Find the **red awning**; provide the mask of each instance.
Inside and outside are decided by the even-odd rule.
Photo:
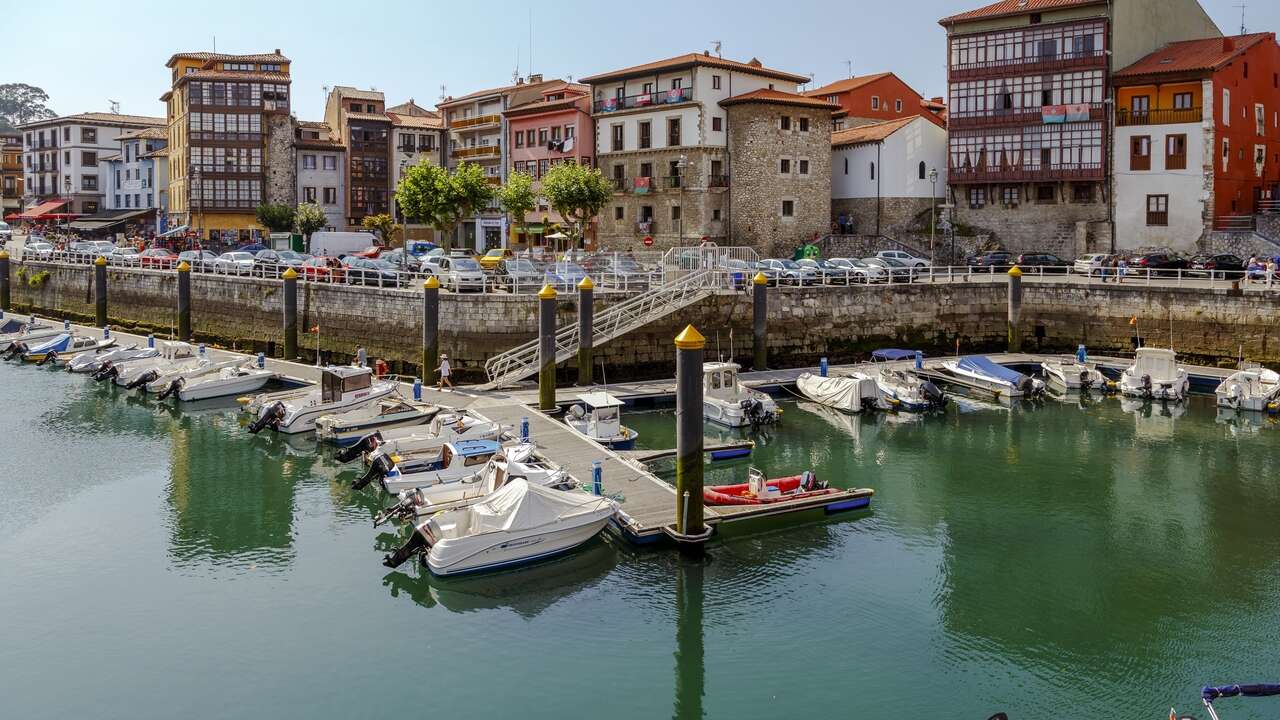
[[[61,218],[67,215],[62,213],[54,213],[54,211],[59,209],[68,204],[68,200],[54,200],[42,203],[18,215],[18,219],[27,220],[41,220]]]

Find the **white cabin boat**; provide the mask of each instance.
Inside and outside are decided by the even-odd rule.
[[[1280,412],[1280,374],[1268,369],[1258,368],[1251,368],[1235,372],[1220,384],[1215,391],[1217,405],[1222,408],[1258,412]]]
[[[464,440],[444,444],[436,455],[404,457],[376,452],[372,456],[369,470],[352,485],[357,489],[362,488],[376,478],[383,490],[391,494],[397,494],[401,491],[459,481],[466,477],[478,474],[490,460],[503,449],[499,441],[487,440]],[[533,451],[532,444],[527,444],[529,454]]]
[[[335,457],[338,462],[348,462],[364,454],[380,453],[405,457],[417,454],[436,454],[445,443],[463,440],[498,440],[505,429],[499,424],[478,418],[468,413],[459,411],[438,412],[426,426],[378,430],[341,449]]]
[[[1082,363],[1075,359],[1067,360],[1050,359],[1040,363],[1048,386],[1067,391],[1082,391],[1094,390],[1105,391],[1111,387],[1111,383],[1101,371],[1094,365]]]
[[[908,412],[923,412],[942,408],[946,403],[946,395],[932,382],[919,377],[908,371],[889,367],[882,367],[875,380],[887,406],[891,409]]]
[[[276,372],[256,367],[250,359],[238,364],[218,368],[215,372],[209,369],[189,374],[184,374],[170,383],[169,388],[176,388],[178,399],[183,402],[189,402],[235,396],[258,391],[271,380],[277,376]],[[173,394],[171,389],[162,391],[161,400],[168,396],[163,393]]]
[[[249,425],[249,432],[255,434],[267,426],[286,435],[314,431],[316,420],[322,416],[347,411],[367,404],[391,394],[396,388],[391,382],[374,381],[371,368],[356,366],[328,366],[322,370],[320,384],[309,389],[305,394],[275,401],[261,407],[254,422]]]
[[[621,425],[621,408],[625,405],[622,401],[606,392],[600,391],[591,393],[581,394],[577,396],[581,403],[572,406],[567,414],[565,422],[576,430],[603,445],[616,450],[629,450],[634,448],[638,435],[636,431]]]
[[[422,555],[431,573],[442,576],[501,569],[544,559],[576,548],[599,534],[616,512],[616,506],[612,500],[579,491],[562,491],[541,487],[523,480],[514,480],[481,501],[465,508],[439,513],[417,527],[412,538],[395,553],[384,558],[384,565],[395,568],[414,555]]]
[[[996,363],[985,356],[975,355],[943,361],[943,368],[961,384],[992,393],[998,397],[1011,398],[1029,397],[1041,394],[1045,387],[1044,382],[1005,367]]]
[[[376,430],[423,426],[430,422],[440,410],[439,406],[403,398],[398,395],[390,395],[370,404],[346,412],[322,416],[316,420],[316,439],[342,445],[351,445]]]
[[[728,427],[736,428],[775,423],[780,419],[781,411],[769,395],[742,385],[738,377],[740,367],[737,363],[713,362],[703,364],[704,415],[705,420]]]
[[[1180,401],[1184,399],[1189,390],[1189,376],[1185,369],[1177,365],[1176,352],[1170,349],[1144,347],[1137,349],[1135,363],[1124,371],[1119,382],[1120,391],[1128,397]]]
[[[22,356],[24,360],[31,361],[43,365],[51,361],[56,364],[60,363],[64,364],[76,355],[83,352],[99,352],[113,346],[115,342],[115,338],[108,338],[104,339],[85,335],[77,335],[70,333],[64,333],[39,343],[31,344]]]
[[[858,413],[865,410],[888,409],[889,405],[878,384],[874,378],[860,373],[851,373],[845,376],[825,376],[803,373],[796,380],[797,391],[814,402],[848,413]]]

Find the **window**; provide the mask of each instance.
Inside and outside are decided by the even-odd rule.
[[[84,213],[88,214],[92,214],[98,212],[99,208],[98,202],[94,201],[86,201],[83,205],[83,209]]]
[[[1222,171],[1226,172],[1229,166],[1230,148],[1229,138],[1223,138],[1222,145]]]
[[[311,203],[315,203],[317,195],[315,187],[304,187],[303,190],[304,202]]]
[[[791,118],[788,116],[782,116],[780,119],[780,130],[787,131],[791,129]]]
[[[1185,170],[1187,166],[1187,136],[1184,134],[1166,135],[1166,145],[1165,170]]]
[[[712,75],[712,89],[721,89],[721,76],[717,75]]]
[[[781,213],[782,217],[787,218],[794,217],[794,200],[783,200],[782,203]]]
[[[1136,95],[1131,98],[1131,110],[1133,114],[1137,115],[1149,113],[1150,108],[1150,96],[1144,95]]]
[[[524,148],[524,131],[517,130],[514,134],[514,146],[517,148]]]
[[[987,195],[985,186],[970,186],[969,191],[969,205],[970,209],[982,209],[986,204]]]
[[[681,122],[679,118],[670,118],[667,122],[667,146],[679,146],[681,143]]]
[[[623,126],[620,124],[611,125],[611,151],[621,151],[623,148]]]
[[[98,188],[98,179],[96,175],[89,175],[85,176],[82,176],[82,183],[81,185],[83,190],[91,190],[96,191]]]
[[[927,179],[926,163],[922,161],[918,165],[918,177],[921,181]]]
[[[1054,204],[1056,201],[1056,187],[1053,185],[1043,184],[1036,186],[1036,200],[1037,204]]]
[[[1173,105],[1174,109],[1192,109],[1193,95],[1189,92],[1183,92],[1181,93],[1175,93],[1173,97]]]
[[[640,163],[640,177],[650,178],[653,176],[652,163],[646,162]]]
[[[681,206],[675,205],[670,208],[671,221],[677,221],[681,220]]]
[[[1247,61],[1243,63],[1243,76],[1246,80],[1249,76],[1249,65]]]
[[[1003,206],[1010,207],[1018,207],[1020,200],[1020,186],[1013,185],[1011,186],[1004,186],[1000,189],[1001,195],[1000,199]]]
[[[556,142],[560,140],[561,136],[562,126],[554,126],[550,129],[551,131],[551,141]]]
[[[1092,203],[1094,200],[1094,187],[1092,183],[1076,183],[1072,185],[1072,198],[1074,203]]]
[[[805,176],[809,175],[809,160],[805,159],[799,159],[798,162],[798,171],[800,175]]]
[[[849,158],[846,156],[843,160],[843,171],[846,176],[849,174]]]
[[[1224,88],[1222,92],[1222,123],[1226,126],[1230,126],[1230,89]]]
[[[329,205],[337,204],[337,189],[333,187],[325,187],[323,190],[323,200],[324,204]]]
[[[548,128],[538,128],[538,144],[541,146],[545,146],[548,141]]]
[[[67,150],[68,151],[64,151],[64,163],[69,166],[71,163],[71,151]]]
[[[1130,168],[1131,171],[1145,171],[1150,170],[1150,136],[1136,136],[1131,139]]]
[[[614,217],[615,221],[620,221],[624,220],[624,206],[614,206]]]
[[[782,158],[780,161],[779,172],[784,175],[789,175],[791,171],[791,163],[790,159],[786,158]]]
[[[711,175],[717,178],[721,177],[723,174],[723,162],[720,160],[712,160],[710,168],[711,170]]]
[[[305,154],[302,156],[303,162],[303,169],[310,170],[316,169],[316,155]]]
[[[81,142],[86,143],[97,143],[97,130],[94,128],[81,128]]]
[[[63,141],[71,141],[71,128],[66,126],[63,130]],[[54,139],[56,139],[56,135],[54,135]]]
[[[873,96],[871,99],[871,106],[872,110],[880,110],[880,98],[877,96]]]
[[[1147,205],[1146,222],[1147,226],[1168,226],[1168,195],[1147,195]]]
[[[1254,105],[1255,115],[1255,122],[1256,134],[1259,136],[1265,136],[1265,106],[1259,103]]]
[[[671,89],[682,89],[682,78],[674,78],[671,82]]]
[[[638,148],[645,149],[650,148],[652,139],[651,134],[651,122],[647,121],[643,121],[638,124],[639,132]]]
[[[798,127],[799,131],[804,132],[809,132],[809,119],[806,117],[802,117],[798,119]]]
[[[895,99],[895,112],[902,112],[903,107],[903,103],[901,99]]]
[[[717,221],[721,220],[721,209],[716,208],[712,210],[712,220]]]
[[[337,161],[336,156],[331,155],[323,156],[323,166],[324,170],[332,171],[336,170]]]
[[[718,116],[714,116],[712,119],[712,131],[718,132],[722,131],[722,118]]]
[[[642,84],[642,94],[647,95],[652,94],[654,86],[652,82],[647,82]]]

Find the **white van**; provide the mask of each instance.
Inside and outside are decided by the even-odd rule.
[[[350,254],[362,251],[377,244],[377,237],[374,233],[364,232],[319,231],[312,234],[310,241],[309,253],[314,256],[326,256],[338,258]]]

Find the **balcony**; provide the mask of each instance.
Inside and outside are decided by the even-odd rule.
[[[1008,127],[1045,124],[1043,106],[1030,108],[1019,108],[953,113],[948,115],[948,126],[954,130],[983,127]],[[1090,103],[1088,121],[1103,121],[1106,117],[1105,103]],[[1072,120],[1072,122],[1082,122],[1086,120]]]
[[[1068,163],[1051,165],[991,167],[949,168],[949,182],[955,184],[1054,181],[1079,181],[1102,180],[1105,176],[1103,163]]]
[[[729,187],[729,175],[710,175],[708,179],[708,187],[713,188],[725,188]]]
[[[495,114],[491,114],[453,120],[448,123],[451,130],[467,130],[501,124],[501,115]]]
[[[1068,70],[1091,69],[1106,69],[1107,59],[1104,49],[1073,51],[1048,55],[1035,54],[1022,57],[952,65],[949,69],[949,79],[954,82],[968,79],[1017,75],[1029,75]]]
[[[608,179],[611,185],[614,193],[625,193],[629,188],[629,184],[627,178],[621,178],[616,177]]]
[[[1203,116],[1202,108],[1196,107],[1194,108],[1168,109],[1137,111],[1125,109],[1118,109],[1116,113],[1116,127],[1192,123],[1197,123],[1201,121]]]
[[[674,175],[672,176],[667,176],[663,177],[663,187],[670,189],[680,189],[682,186],[682,177],[678,175]]]
[[[457,148],[451,151],[451,157],[458,159],[498,159],[501,155],[501,146],[496,144],[494,145],[469,147],[465,148]]]
[[[635,229],[637,233],[644,234],[652,234],[658,232],[656,223],[651,219],[637,221],[635,224]]]
[[[636,95],[608,98],[596,101],[593,106],[594,113],[607,113],[625,109],[630,109],[674,104],[693,101],[693,95],[692,88],[677,88],[669,90],[643,93]]]

